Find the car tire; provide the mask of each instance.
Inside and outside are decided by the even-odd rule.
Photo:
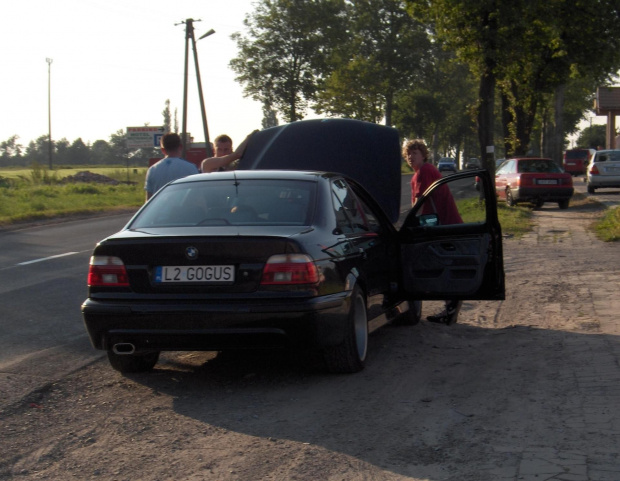
[[[564,199],[566,200],[558,201],[558,205],[560,209],[567,209],[569,206],[569,199]]]
[[[595,192],[595,188],[592,186],[588,184],[587,187],[587,192],[590,194],[594,194]]]
[[[539,199],[535,201],[535,207],[538,208],[542,208],[545,202],[542,200]]]
[[[368,344],[368,323],[365,297],[359,286],[355,286],[351,296],[351,303],[349,313],[346,320],[345,333],[343,342],[338,345],[326,348],[323,352],[323,356],[326,369],[332,373],[354,373],[362,370],[367,356]]]
[[[506,204],[509,206],[515,206],[516,204],[511,191],[508,187],[506,190]]]
[[[107,350],[107,354],[110,365],[116,370],[122,373],[129,373],[146,372],[152,370],[155,365],[158,361],[160,353],[159,351],[137,354],[127,354],[120,355],[115,353],[111,350]]]

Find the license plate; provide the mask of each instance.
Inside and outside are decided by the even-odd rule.
[[[620,173],[620,167],[613,166],[611,167],[607,167],[603,170],[607,173]]]
[[[538,179],[537,182],[537,184],[554,185],[558,184],[558,180],[556,179]]]
[[[223,265],[221,266],[157,266],[155,273],[155,283],[233,283],[235,274],[234,266],[230,265]]]

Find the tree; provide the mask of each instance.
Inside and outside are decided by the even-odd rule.
[[[562,111],[566,86],[568,79],[588,76],[600,79],[617,70],[620,53],[620,6],[616,0],[556,0],[549,2],[526,0],[469,2],[465,0],[409,0],[412,12],[420,14],[434,23],[439,37],[479,76],[478,127],[481,154],[485,155],[485,147],[492,144],[493,105],[496,82],[501,91],[504,132],[507,153],[525,153],[529,146],[538,108],[547,96],[554,102],[554,122],[559,125],[555,130],[564,133]],[[563,143],[554,141],[555,149]],[[488,158],[486,168],[493,168]]]
[[[475,107],[480,155],[487,169],[494,171],[494,163],[491,155],[487,155],[487,146],[493,145],[495,95],[497,62],[501,49],[499,43],[499,20],[501,16],[500,5],[494,0],[475,2],[468,0],[407,0],[410,10],[414,16],[422,18],[434,26],[439,41],[443,42],[445,47],[453,51],[458,59],[467,65],[478,78],[478,99]],[[510,9],[510,1],[500,4]]]
[[[112,155],[113,162],[117,162],[121,161],[125,163],[129,157],[130,151],[126,146],[126,136],[124,131],[125,130],[121,129],[116,132],[110,136],[109,144],[110,148],[110,152]]]
[[[591,148],[596,149],[598,146],[605,145],[606,137],[606,125],[591,125],[593,126],[586,127],[581,133],[576,142],[576,148]]]
[[[277,115],[275,111],[267,100],[263,100],[263,105],[262,112],[263,110],[262,128],[265,129],[273,127],[278,126],[278,122]]]
[[[12,161],[18,160],[22,156],[23,146],[19,142],[19,135],[13,135],[6,140],[0,143],[0,161],[5,165],[10,165]]]
[[[472,110],[476,100],[474,79],[466,66],[456,61],[452,53],[443,49],[438,43],[432,43],[429,51],[428,60],[420,70],[420,74],[415,87],[398,95],[395,101],[394,124],[404,137],[426,139],[436,158],[440,152],[448,153],[453,152],[456,158],[468,139],[475,135],[475,125]]]
[[[56,165],[69,164],[73,163],[70,158],[70,154],[69,152],[71,144],[65,137],[55,142],[56,151],[55,158]]]
[[[91,160],[93,164],[97,165],[101,165],[107,163],[108,159],[112,158],[110,146],[105,140],[97,140],[92,144],[91,149]]]
[[[85,144],[81,138],[78,138],[72,143],[67,152],[68,156],[68,162],[73,165],[84,165],[90,163],[90,148]]]
[[[333,42],[343,31],[339,26],[344,6],[343,0],[261,0],[256,6],[254,12],[245,18],[244,23],[248,33],[244,36],[237,32],[231,36],[237,43],[240,54],[230,62],[230,66],[237,75],[236,80],[244,85],[244,94],[262,103],[266,102],[287,121],[291,122],[302,119],[310,102],[314,101],[326,60],[330,54]]]
[[[27,165],[47,165],[49,152],[49,137],[47,134],[39,137],[34,141],[31,141],[28,145],[23,159]],[[54,148],[54,142],[52,142],[53,150]],[[54,150],[52,152],[54,155]]]
[[[315,111],[379,123],[384,117],[386,125],[393,125],[392,117],[395,97],[416,83],[428,56],[429,40],[424,26],[415,20],[408,14],[404,0],[351,0],[348,4],[346,17],[348,21],[347,30],[349,34],[345,42],[340,42],[326,71],[326,78],[323,90],[319,93]]]
[[[163,125],[164,133],[172,132],[171,131],[171,120],[170,101],[168,98],[165,102],[165,108],[162,112],[163,118]]]

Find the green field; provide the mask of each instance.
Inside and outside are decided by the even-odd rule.
[[[50,170],[40,168],[30,169],[0,169],[0,225],[77,215],[95,214],[112,210],[127,209],[135,210],[143,204],[145,197],[143,187],[147,168],[131,169],[116,167],[95,168],[87,167]],[[115,185],[98,182],[73,182],[63,183],[63,179],[85,171],[120,182]]]
[[[60,180],[66,177],[74,175],[80,172],[87,171],[101,175],[108,176],[117,180],[126,181],[128,176],[134,180],[144,179],[147,168],[139,168],[119,166],[97,167],[87,166],[89,167],[60,167],[51,171],[46,168],[40,168],[36,169],[28,168],[4,168],[0,169],[0,178],[32,180],[34,172],[39,172],[43,175]]]

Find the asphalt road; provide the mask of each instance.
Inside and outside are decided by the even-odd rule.
[[[25,392],[43,382],[59,378],[102,355],[91,347],[81,319],[80,306],[86,296],[86,281],[88,261],[93,248],[97,241],[121,228],[130,216],[124,214],[10,230],[0,230],[0,367],[0,384],[6,382],[24,387],[19,390]]]

